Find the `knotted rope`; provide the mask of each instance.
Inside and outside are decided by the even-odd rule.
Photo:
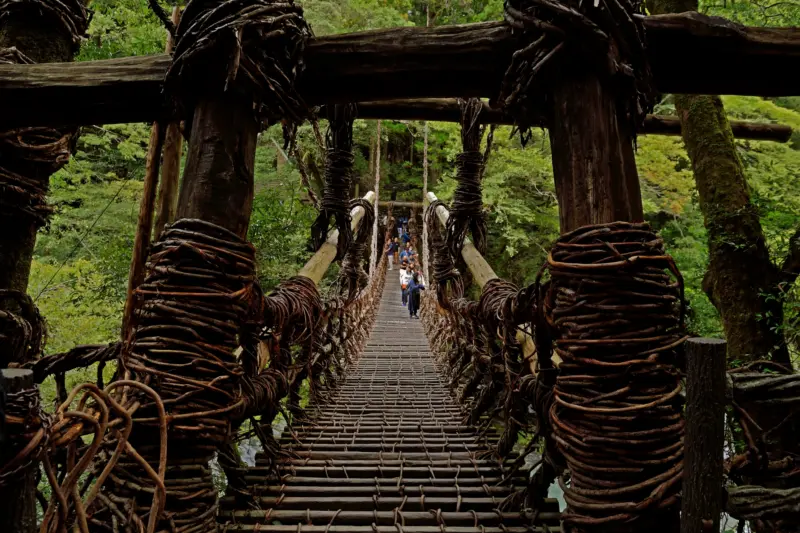
[[[75,140],[75,131],[71,129],[61,130],[43,127],[30,127],[0,132],[0,215],[6,224],[44,226],[53,212],[52,206],[48,205],[46,198],[49,186],[49,176],[66,165],[74,148]],[[33,61],[14,47],[0,50],[0,64],[33,64]],[[8,9],[37,6],[47,10],[40,2],[14,1],[0,2],[0,21],[11,14],[3,9]],[[54,2],[41,2],[56,9],[67,9],[67,5]],[[64,20],[73,20],[66,16]]]
[[[261,295],[255,284],[255,251],[250,244],[226,229],[204,221],[182,219],[168,227],[151,249],[146,280],[136,290],[134,333],[129,345],[123,351],[120,373],[134,382],[152,387],[158,398],[134,390],[122,397],[120,403],[127,408],[137,404],[136,427],[129,440],[148,464],[156,464],[169,453],[169,466],[165,472],[168,488],[165,492],[164,513],[152,513],[150,507],[154,486],[146,467],[126,452],[104,488],[103,513],[98,517],[110,523],[119,510],[135,522],[144,522],[147,514],[154,527],[171,529],[180,533],[214,531],[217,496],[208,463],[218,448],[230,440],[231,428],[244,415],[249,403],[243,393],[245,372],[236,355],[242,323],[261,309]],[[169,450],[165,449],[168,436],[159,439],[162,424],[160,410],[165,408],[171,421],[168,433]]]
[[[46,328],[44,321],[30,296],[20,291],[6,290],[0,290],[0,300],[4,308],[0,310],[0,361],[5,368],[11,363],[29,363],[39,356],[43,347]]]
[[[331,216],[335,221],[335,225],[339,232],[336,259],[342,259],[350,246],[352,239],[351,220],[349,207],[353,160],[353,124],[356,117],[356,106],[351,104],[329,106],[329,126],[326,138],[327,147],[323,197],[320,212],[312,227],[312,236],[317,249],[326,241]]]
[[[345,298],[346,302],[352,301],[356,296],[367,284],[369,280],[369,276],[364,268],[365,253],[369,239],[372,235],[375,215],[372,204],[363,198],[350,201],[350,210],[356,207],[362,207],[365,213],[355,237],[351,243],[343,260],[337,282],[339,291]]]
[[[299,124],[307,115],[307,108],[295,88],[295,80],[304,68],[302,56],[305,45],[313,33],[303,17],[302,8],[295,5],[293,0],[191,0],[186,7],[176,32],[176,43],[173,54],[174,60],[166,76],[165,90],[179,112],[190,113],[198,97],[221,93],[233,88],[251,93],[254,99],[253,109],[256,119],[264,126],[274,124],[281,120],[293,125]]]
[[[505,18],[526,45],[514,53],[505,75],[498,99],[499,104],[513,116],[521,134],[523,145],[530,139],[530,129],[548,119],[555,96],[551,92],[562,78],[569,75],[573,66],[584,71],[589,67],[604,78],[613,78],[621,108],[622,120],[628,121],[635,132],[653,106],[655,93],[646,53],[646,37],[641,18],[635,15],[642,13],[642,3],[637,0],[598,0],[594,2],[574,2],[570,0],[505,0]]]
[[[460,273],[456,268],[453,256],[449,252],[442,235],[436,213],[436,209],[440,206],[444,206],[443,202],[436,200],[429,205],[425,214],[426,222],[429,233],[428,237],[430,249],[433,255],[433,280],[436,285],[436,293],[439,304],[445,309],[449,309],[449,302],[463,297],[464,291],[463,281]]]
[[[485,253],[486,245],[486,223],[483,208],[481,182],[486,162],[491,149],[494,127],[489,132],[485,154],[480,151],[480,145],[485,129],[480,126],[479,119],[483,106],[480,100],[474,98],[467,100],[459,100],[461,111],[461,133],[463,150],[456,158],[457,174],[456,172],[457,187],[455,191],[446,228],[448,247],[452,256],[457,257],[463,247],[467,232],[470,231],[475,245],[479,252]]]
[[[564,488],[568,509],[562,516],[565,523],[583,530],[629,531],[632,522],[662,530],[677,517],[683,462],[683,421],[680,377],[676,362],[676,349],[686,338],[683,327],[683,282],[671,258],[665,254],[663,241],[645,224],[619,222],[596,226],[587,226],[562,236],[553,247],[546,264],[551,280],[543,302],[543,313],[554,333],[556,354],[562,358],[550,412],[553,437],[570,470],[571,484]]]

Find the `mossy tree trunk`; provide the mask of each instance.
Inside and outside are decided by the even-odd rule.
[[[769,359],[791,368],[789,353],[782,330],[783,318],[782,284],[793,282],[800,267],[800,241],[792,238],[792,251],[780,269],[771,261],[757,210],[751,201],[749,188],[721,97],[709,95],[675,95],[675,106],[681,122],[683,140],[692,163],[700,205],[708,235],[709,264],[702,286],[720,314],[726,338],[729,364]],[[771,460],[798,454],[797,423],[783,423],[786,413],[775,409],[749,410],[764,431],[781,426],[767,438],[766,448]],[[647,3],[651,14],[675,13],[698,10],[697,0],[654,0]],[[759,533],[787,533],[800,531],[797,521],[757,521],[752,524]],[[785,481],[765,474],[745,481],[750,483],[787,489]]]
[[[751,201],[749,189],[725,109],[719,96],[703,95],[675,95],[675,104],[682,126],[682,134],[692,165],[708,237],[710,261],[703,283],[703,288],[720,314],[728,344],[728,360],[745,362],[767,358],[789,366],[789,354],[781,329],[783,318],[782,302],[777,293],[782,273],[771,262],[757,211]],[[697,0],[652,0],[646,5],[652,14],[676,13],[697,10]]]

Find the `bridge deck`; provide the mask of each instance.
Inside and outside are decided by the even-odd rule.
[[[498,439],[497,433],[478,438],[477,429],[462,424],[462,412],[449,392],[433,358],[419,320],[409,318],[407,309],[401,305],[398,285],[391,271],[383,293],[378,317],[362,357],[352,369],[331,403],[307,410],[312,420],[295,428],[300,442],[283,433],[281,444],[297,456],[280,462],[281,482],[269,479],[266,465],[258,464],[247,475],[261,509],[234,509],[224,504],[219,518],[229,531],[300,532],[429,532],[474,533],[547,531],[530,527],[530,517],[517,512],[498,512],[499,502],[526,482],[522,476],[502,484],[502,466],[485,454],[490,443]],[[558,532],[558,506],[554,499],[538,517],[554,532]]]

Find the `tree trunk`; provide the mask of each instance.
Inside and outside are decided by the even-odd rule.
[[[702,286],[720,313],[727,342],[728,361],[746,362],[762,359],[770,359],[791,368],[789,353],[781,329],[783,321],[783,305],[778,288],[782,275],[771,261],[757,211],[750,200],[749,189],[730,126],[720,97],[709,95],[675,95],[675,104],[682,126],[682,134],[692,165],[708,237],[710,261]],[[796,423],[788,423],[772,433],[765,444],[768,457],[775,459],[797,455]],[[697,11],[698,0],[657,0],[647,6],[654,13]],[[751,409],[750,413],[765,432],[782,424],[785,414],[775,409]],[[752,524],[759,533],[786,533],[800,531],[797,524],[757,522]],[[774,487],[786,488],[786,480],[763,478],[758,481]]]
[[[14,47],[37,63],[50,63],[71,61],[73,56],[73,48],[71,36],[67,35],[60,25],[34,11],[19,9],[8,15],[0,25],[0,49]],[[3,230],[0,234],[0,288],[26,292],[38,225],[16,217],[13,223],[3,223]],[[50,171],[44,172],[41,165],[31,164],[17,158],[14,153],[7,153],[4,149],[0,154],[0,164],[11,171],[21,175],[41,182],[44,189],[48,187]]]
[[[777,293],[780,272],[771,262],[758,214],[750,199],[749,189],[723,104],[718,96],[702,95],[675,95],[676,109],[682,124],[682,134],[693,168],[701,208],[707,227],[710,261],[702,286],[720,313],[728,345],[728,360],[744,362],[767,358],[790,366],[789,355],[780,327],[783,321],[782,303]],[[697,10],[697,0],[657,0],[648,4],[650,11],[657,14]]]
[[[12,9],[0,24],[0,49],[14,47],[34,62],[47,63],[71,61],[74,53],[73,38],[51,17],[42,15],[37,7]],[[4,230],[0,233],[0,290],[18,291],[24,294],[27,290],[37,231],[41,222],[12,209],[7,212],[0,213],[0,222]],[[29,533],[36,530],[35,480],[39,461],[33,461],[0,495],[2,501],[0,514],[3,530],[13,533]],[[47,191],[49,187],[49,176],[61,166],[56,161],[38,162],[27,160],[19,148],[0,142],[0,164],[9,173],[18,175],[37,183],[37,189]],[[11,374],[18,374],[13,378],[9,375],[4,378],[5,384],[14,387],[6,392],[19,392],[23,388],[33,387],[32,376],[19,377],[20,371],[11,370]],[[15,313],[19,311],[17,302],[12,298],[0,299],[0,310]],[[0,368],[6,367],[10,360],[4,346],[0,353]],[[11,458],[4,449],[0,460],[0,464],[6,464]],[[6,345],[16,344],[8,341]]]

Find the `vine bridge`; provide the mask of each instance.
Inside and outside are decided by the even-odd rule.
[[[0,366],[0,525],[16,533],[178,533],[285,531],[455,533],[546,531],[581,533],[718,532],[722,510],[765,531],[797,531],[800,525],[796,432],[800,379],[791,369],[767,360],[727,372],[724,341],[688,338],[682,277],[661,239],[646,223],[634,148],[637,134],[680,134],[687,120],[650,115],[664,94],[800,95],[795,72],[800,71],[800,32],[795,28],[752,28],[692,12],[648,16],[639,0],[505,0],[503,21],[431,28],[396,28],[317,38],[294,0],[192,0],[169,16],[155,0],[148,3],[170,33],[166,55],[72,63],[91,20],[84,0],[0,0]],[[27,289],[37,232],[55,211],[47,200],[49,178],[69,161],[81,125],[153,121],[119,342],[43,356],[45,323]],[[456,188],[449,209],[428,191],[427,148],[422,180],[423,215],[412,205],[409,230],[420,242],[426,281],[418,322],[404,317],[383,247],[393,231],[392,206],[380,213],[381,121],[377,122],[375,190],[355,200],[353,126],[362,107],[363,117],[459,121],[463,149],[454,159]],[[511,123],[523,148],[535,127],[547,127],[561,231],[529,286],[520,287],[498,277],[483,257],[489,236],[481,185],[496,125]],[[300,157],[296,168],[319,214],[310,231],[315,254],[302,270],[267,293],[259,286],[257,251],[247,239],[254,198],[254,171],[259,132],[280,123],[290,155],[303,122],[310,121],[325,160],[322,199],[313,194]],[[788,128],[740,123],[731,128],[722,116],[720,136],[787,140]],[[97,364],[97,381],[67,390],[67,372]],[[725,419],[735,423],[745,442],[723,461]],[[57,385],[57,408],[44,410],[37,385],[50,376]],[[242,460],[239,443],[256,438],[262,449],[253,468]],[[567,505],[561,513],[547,492],[557,482]],[[224,497],[213,479],[215,460],[225,473]],[[321,282],[335,260],[341,268],[328,288]],[[107,362],[117,363],[110,383],[102,375]],[[281,418],[289,424],[277,440],[272,431]],[[647,2],[648,8],[675,9],[670,2]],[[317,126],[322,113],[329,123],[324,137]],[[181,181],[181,142],[188,143]]]

